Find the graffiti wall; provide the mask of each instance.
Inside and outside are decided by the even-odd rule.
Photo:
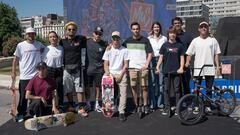
[[[103,27],[104,33],[104,39],[109,41],[110,39],[111,32],[117,30],[121,32],[122,38],[126,38],[131,35],[130,31],[129,26],[133,21],[139,22],[141,26],[142,34],[146,36],[149,32],[151,28],[151,24],[155,21],[159,21],[162,25],[163,29],[163,33],[166,33],[166,29],[171,25],[171,20],[176,14],[175,5],[177,0],[64,0],[64,14],[68,22],[69,21],[73,21],[77,22],[80,27],[78,33],[84,35],[91,36],[94,28],[97,26]]]

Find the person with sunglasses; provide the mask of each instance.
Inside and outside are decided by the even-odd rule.
[[[213,67],[205,67],[203,71],[201,73],[201,77],[199,81],[199,84],[201,84],[202,78],[204,75],[206,82],[206,87],[210,89],[212,88],[214,80],[215,75],[219,76],[220,75],[220,71],[219,56],[221,52],[218,41],[213,37],[210,37],[209,34],[209,24],[206,22],[204,21],[200,23],[198,28],[199,34],[199,36],[195,38],[194,38],[186,52],[187,56],[187,61],[185,65],[187,67],[189,67],[191,59],[191,58],[194,54],[194,68],[201,68],[204,64],[213,65]],[[194,70],[194,76],[198,76],[200,71],[201,70]],[[211,112],[210,103],[207,108],[206,106],[206,111]],[[210,91],[207,91],[206,93],[210,98],[212,94]]]
[[[62,45],[64,49],[64,53],[63,62],[64,66],[63,77],[63,88],[64,92],[67,96],[68,102],[68,111],[75,111],[74,106],[75,106],[73,98],[73,92],[75,91],[77,94],[77,99],[78,105],[77,110],[79,114],[83,117],[89,116],[85,110],[85,106],[84,101],[83,103],[85,93],[84,80],[82,73],[82,59],[81,61],[82,55],[82,49],[86,47],[86,37],[81,35],[76,35],[78,27],[78,26],[75,22],[71,21],[64,25],[65,31],[65,38],[60,40],[60,45]]]
[[[129,60],[128,56],[128,52],[126,48],[121,45],[120,40],[120,34],[118,31],[114,31],[113,33],[112,31],[112,40],[111,47],[108,51],[107,49],[104,54],[102,59],[104,60],[104,67],[105,75],[110,75],[110,73],[113,77],[115,82],[114,83],[114,92],[114,97],[117,97],[118,90],[120,93],[120,98],[118,110],[119,112],[119,120],[123,122],[126,120],[125,113],[126,104],[127,96],[127,82],[126,71],[128,67]]]
[[[102,111],[100,106],[99,103],[100,98],[101,82],[104,71],[103,66],[103,62],[102,58],[104,53],[107,46],[107,42],[103,41],[101,38],[103,33],[103,29],[99,26],[98,26],[94,29],[93,34],[93,36],[87,40],[86,48],[87,48],[87,59],[86,63],[87,71],[87,78],[88,76],[87,83],[89,90],[88,88],[88,93],[87,93],[89,97],[86,97],[86,98],[89,102],[90,93],[91,89],[95,86],[96,93],[95,98],[95,111],[100,112]],[[94,83],[95,85],[93,85]]]

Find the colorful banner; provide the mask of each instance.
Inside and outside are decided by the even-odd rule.
[[[147,36],[151,28],[152,23],[155,21],[159,21],[163,28],[163,33],[166,33],[167,28],[171,25],[171,19],[176,16],[176,12],[175,8],[176,0],[64,0],[64,14],[68,21],[75,21],[80,26],[79,33],[83,35],[92,36],[93,30],[97,25],[103,27],[104,33],[104,40],[110,41],[111,36],[110,36],[112,32],[116,30],[120,32],[123,39],[127,38],[131,35],[130,31],[129,26],[134,20],[140,23],[142,32],[143,35]]]

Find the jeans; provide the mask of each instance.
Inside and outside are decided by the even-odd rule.
[[[158,58],[159,57],[153,57],[151,63],[150,63],[149,80],[149,94],[148,92],[149,99],[148,97],[149,101],[150,108],[152,108],[152,109],[156,107],[161,108],[165,107],[164,106],[164,94],[163,89],[164,91],[163,86],[163,75],[161,72],[158,76],[158,74],[155,74],[155,68],[157,64]],[[162,64],[160,67],[161,71],[162,69]]]

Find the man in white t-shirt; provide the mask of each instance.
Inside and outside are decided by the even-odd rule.
[[[20,96],[18,106],[17,108],[18,112],[17,118],[18,122],[24,121],[23,120],[23,118],[26,114],[27,105],[27,101],[25,97],[25,89],[30,79],[31,79],[36,75],[37,71],[36,67],[38,63],[42,61],[42,57],[45,46],[41,43],[35,40],[36,33],[34,28],[29,27],[29,28],[26,29],[25,41],[21,42],[18,44],[14,53],[15,56],[13,60],[12,66],[12,70],[11,77],[12,75],[12,80],[15,80],[16,78],[16,71],[17,63],[19,62],[20,79],[19,86],[19,94]]]
[[[109,74],[113,75],[114,79],[116,83],[114,84],[116,85],[120,92],[120,98],[119,109],[118,107],[120,121],[126,121],[125,112],[127,96],[127,84],[126,71],[128,67],[129,60],[128,56],[128,52],[126,48],[120,45],[120,34],[118,31],[114,31],[112,34],[112,46],[110,50],[106,50],[104,54],[102,59],[104,60],[104,67],[105,75],[109,75]]]
[[[194,70],[194,75],[195,77],[199,75],[200,69],[203,65],[213,65],[213,67],[205,67],[202,71],[201,75],[199,82],[201,85],[202,78],[204,75],[206,82],[206,87],[211,89],[214,81],[215,72],[218,77],[220,75],[219,56],[220,52],[221,53],[219,45],[216,39],[212,37],[209,36],[209,24],[206,22],[201,22],[199,25],[198,32],[199,30],[199,36],[193,39],[186,53],[188,55],[187,58],[186,65],[184,66],[188,67],[190,64],[192,54],[193,55],[195,55],[194,66],[194,68],[199,68]],[[210,96],[211,96],[211,92],[209,91],[207,91],[207,95]],[[216,67],[216,72],[215,69],[215,65]]]

